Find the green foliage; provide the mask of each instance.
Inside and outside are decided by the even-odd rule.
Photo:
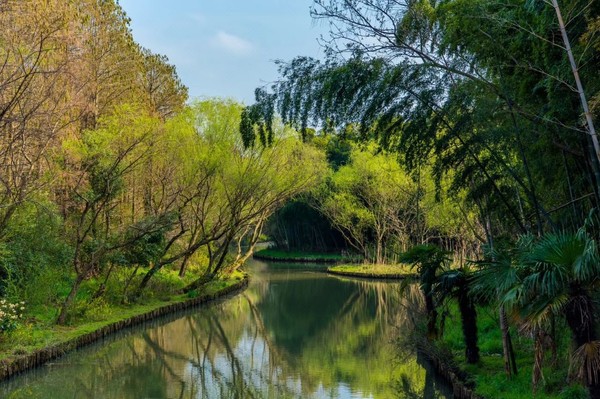
[[[327,160],[334,171],[337,171],[339,168],[348,164],[351,162],[352,150],[353,148],[351,142],[338,137],[334,137],[329,140],[327,144],[326,151]]]
[[[413,1],[392,6],[387,1],[356,1],[352,7],[340,0],[316,2],[313,15],[332,21],[333,46],[324,62],[302,56],[280,65],[280,78],[267,95],[263,89],[251,108],[259,124],[268,124],[274,107],[285,122],[303,130],[312,124],[342,137],[348,127],[355,127],[362,139],[376,138],[382,147],[396,151],[411,172],[429,162],[437,191],[459,198],[478,210],[480,218],[488,218],[495,236],[563,228],[573,231],[580,226],[589,209],[599,204],[589,187],[598,187],[593,170],[598,166],[589,141],[582,133],[581,109],[564,47],[554,45],[560,36],[554,8],[547,2],[489,1]],[[568,16],[567,29],[587,94],[596,99],[599,95],[597,30],[600,8],[584,0],[561,4],[562,14]],[[336,51],[347,46],[354,52],[341,58]],[[472,228],[481,240],[481,231]]]
[[[460,315],[456,301],[450,301],[445,311],[445,327],[439,344],[450,351],[463,369],[469,373],[475,384],[477,393],[487,398],[505,398],[524,399],[531,398],[533,394],[531,389],[532,371],[531,365],[534,357],[533,341],[530,335],[518,333],[517,329],[511,329],[516,356],[516,361],[519,366],[519,374],[508,379],[503,369],[501,334],[498,326],[497,311],[494,307],[481,307],[477,318],[479,343],[481,351],[481,361],[476,365],[469,365],[464,362],[462,354],[464,347],[460,322]],[[558,398],[581,395],[587,398],[587,392],[577,383],[566,383],[568,376],[568,371],[566,367],[553,367],[549,365],[544,368],[545,381],[538,389],[535,395],[546,398]],[[569,355],[569,340],[564,340],[558,343],[559,360]],[[565,328],[561,324],[559,328]]]
[[[167,214],[158,219],[153,217],[143,220],[130,227],[126,233],[125,241],[133,243],[124,247],[123,250],[112,255],[111,262],[125,265],[136,265],[147,266],[154,262],[158,262],[163,254],[163,250],[166,244],[166,236],[175,219],[172,215]],[[139,231],[148,231],[149,233],[139,237]]]
[[[351,162],[338,168],[320,188],[316,195],[320,211],[327,216],[334,226],[342,232],[350,245],[362,253],[365,258],[370,258],[379,263],[384,263],[386,251],[397,250],[398,245],[402,246],[411,241],[415,226],[411,223],[417,213],[417,187],[411,178],[406,174],[392,155],[382,153],[376,154],[373,148],[362,150],[355,148],[351,154]]]
[[[560,399],[584,399],[588,398],[588,394],[586,390],[583,386],[579,385],[571,385],[563,388],[560,395]]]
[[[66,244],[61,236],[61,221],[55,212],[53,204],[41,197],[37,203],[30,202],[21,207],[13,216],[7,228],[7,233],[0,245],[2,249],[0,256],[0,291],[12,298],[26,299],[29,304],[43,304],[51,298],[50,290],[53,282],[60,279],[59,275],[63,273],[71,255],[71,248]],[[49,278],[51,275],[57,275],[57,279]],[[48,283],[41,283],[48,277]]]
[[[90,322],[94,322],[106,320],[111,314],[112,310],[104,298],[101,297],[92,299],[87,296],[85,298],[81,298],[76,301],[70,314],[68,320],[69,324],[75,324],[83,321]]]
[[[400,256],[400,261],[411,264],[411,267],[416,268],[420,276],[421,283],[425,292],[428,293],[432,292],[433,286],[435,284],[438,274],[448,268],[449,264],[448,252],[434,245],[428,244],[424,244],[414,246]]]
[[[470,291],[478,301],[512,307],[514,319],[530,332],[548,328],[550,321],[562,316],[573,333],[577,346],[597,337],[596,308],[598,264],[595,232],[574,232],[582,225],[589,210],[598,206],[598,162],[581,121],[581,109],[571,70],[561,38],[554,9],[548,1],[415,1],[392,4],[386,1],[356,1],[328,0],[315,2],[312,15],[331,21],[333,44],[324,63],[304,56],[280,65],[281,79],[251,105],[258,124],[269,124],[269,114],[260,110],[276,108],[285,122],[305,131],[310,125],[322,127],[324,133],[342,138],[346,129],[357,129],[361,140],[376,139],[381,148],[396,151],[403,165],[419,183],[418,204],[426,204],[426,213],[409,224],[443,232],[441,242],[445,248],[460,249],[451,239],[468,230],[468,247],[479,241],[502,248],[502,241],[515,242],[518,235],[522,237],[513,249],[491,253],[492,264],[484,265],[473,281],[463,269],[440,272],[442,261],[420,268],[425,296],[437,289]],[[581,78],[596,114],[600,88],[597,35],[600,5],[585,0],[560,3]],[[348,190],[350,178],[342,173],[349,164],[340,167],[334,163],[336,172],[330,180],[332,207],[353,230],[344,231],[355,239],[361,236],[372,242],[371,215],[361,209],[362,203],[351,195],[361,190]],[[340,58],[336,52],[342,47],[351,50],[350,56]],[[495,380],[497,391],[508,392],[499,379]],[[548,383],[548,389],[557,392],[560,384]],[[514,396],[529,397],[528,389]],[[440,223],[446,213],[454,216]],[[481,258],[478,247],[472,254]]]

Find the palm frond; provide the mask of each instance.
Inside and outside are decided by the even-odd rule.
[[[514,266],[510,257],[505,254],[495,261],[484,264],[482,268],[473,273],[472,278],[472,294],[478,301],[482,300],[487,301],[497,299],[501,297],[513,287],[521,282],[521,280],[518,275],[517,270]]]
[[[552,316],[560,314],[569,300],[569,296],[566,294],[550,297],[538,297],[522,306],[520,313],[524,325],[528,330],[532,330],[536,328],[544,329],[548,326]]]
[[[600,341],[590,341],[577,348],[573,354],[572,357],[570,375],[573,371],[576,377],[585,384],[590,385],[600,383]]]

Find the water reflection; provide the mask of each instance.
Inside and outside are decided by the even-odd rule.
[[[50,365],[18,377],[0,386],[0,396],[11,398],[390,398],[395,397],[418,398],[433,398],[444,397],[431,373],[417,356],[399,355],[391,342],[396,335],[411,327],[412,307],[418,306],[419,296],[400,295],[397,284],[342,279],[306,270],[306,265],[292,267],[255,262],[251,265],[253,276],[251,286],[244,293],[215,306],[156,322],[149,326],[120,334],[108,341],[71,354]]]

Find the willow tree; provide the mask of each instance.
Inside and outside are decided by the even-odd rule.
[[[352,153],[351,162],[335,171],[317,196],[319,209],[346,238],[348,242],[368,260],[381,264],[392,258],[393,253],[405,249],[416,239],[414,227],[417,223],[418,188],[409,175],[402,169],[392,154],[373,154],[373,149],[362,151],[356,148]]]
[[[304,145],[281,126],[275,129],[273,145],[267,148],[245,148],[240,137],[239,128],[242,106],[231,101],[214,99],[195,103],[184,113],[166,124],[165,129],[170,139],[156,150],[169,156],[160,155],[154,163],[154,177],[150,186],[159,188],[150,201],[150,209],[160,210],[160,204],[166,203],[164,193],[174,192],[174,210],[177,220],[172,231],[167,234],[166,247],[147,270],[134,292],[134,296],[139,296],[157,272],[167,265],[179,264],[180,275],[184,275],[191,259],[196,252],[202,250],[207,254],[208,264],[199,266],[204,267],[204,274],[187,289],[198,287],[223,272],[237,268],[250,256],[267,218],[288,200],[314,186],[321,176],[324,165],[323,156],[314,149]],[[232,260],[227,257],[232,244],[239,250]],[[250,244],[248,249],[242,250],[242,242]]]
[[[231,270],[240,266],[251,255],[268,217],[294,197],[313,188],[319,181],[324,172],[325,164],[323,155],[313,148],[302,143],[286,129],[282,126],[276,126],[273,130],[273,141],[269,147],[255,148],[244,148],[238,129],[239,118],[235,124],[227,125],[219,134],[222,151],[219,159],[223,166],[219,170],[215,195],[219,196],[220,208],[225,210],[227,233],[218,240],[211,241],[207,247],[209,254],[209,265],[204,276],[187,288],[196,287],[208,277],[213,277],[225,269]],[[229,265],[225,263],[227,253],[231,243],[235,243],[238,251]],[[247,239],[248,249],[242,250],[241,241]]]

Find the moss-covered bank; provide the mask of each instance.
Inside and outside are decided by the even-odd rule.
[[[402,264],[393,265],[364,264],[346,264],[342,265],[338,265],[327,268],[327,272],[331,274],[354,277],[381,279],[399,279],[412,278],[417,276],[410,270],[410,266]]]
[[[452,386],[453,398],[458,399],[487,399],[487,398],[475,392],[475,386],[469,375],[463,370],[451,359],[443,355],[439,349],[434,345],[427,342],[422,342],[417,349],[421,353],[427,358],[439,376],[446,380]]]
[[[241,273],[227,279],[217,280],[207,285],[201,294],[196,296],[186,295],[179,295],[168,301],[156,302],[149,304],[135,305],[127,307],[120,315],[105,321],[84,323],[70,327],[53,326],[48,328],[48,339],[36,347],[29,348],[25,353],[5,352],[0,354],[0,380],[4,380],[16,374],[41,365],[49,361],[57,358],[68,352],[94,342],[108,335],[126,328],[137,325],[155,318],[206,303],[244,289],[248,283],[248,276]]]

